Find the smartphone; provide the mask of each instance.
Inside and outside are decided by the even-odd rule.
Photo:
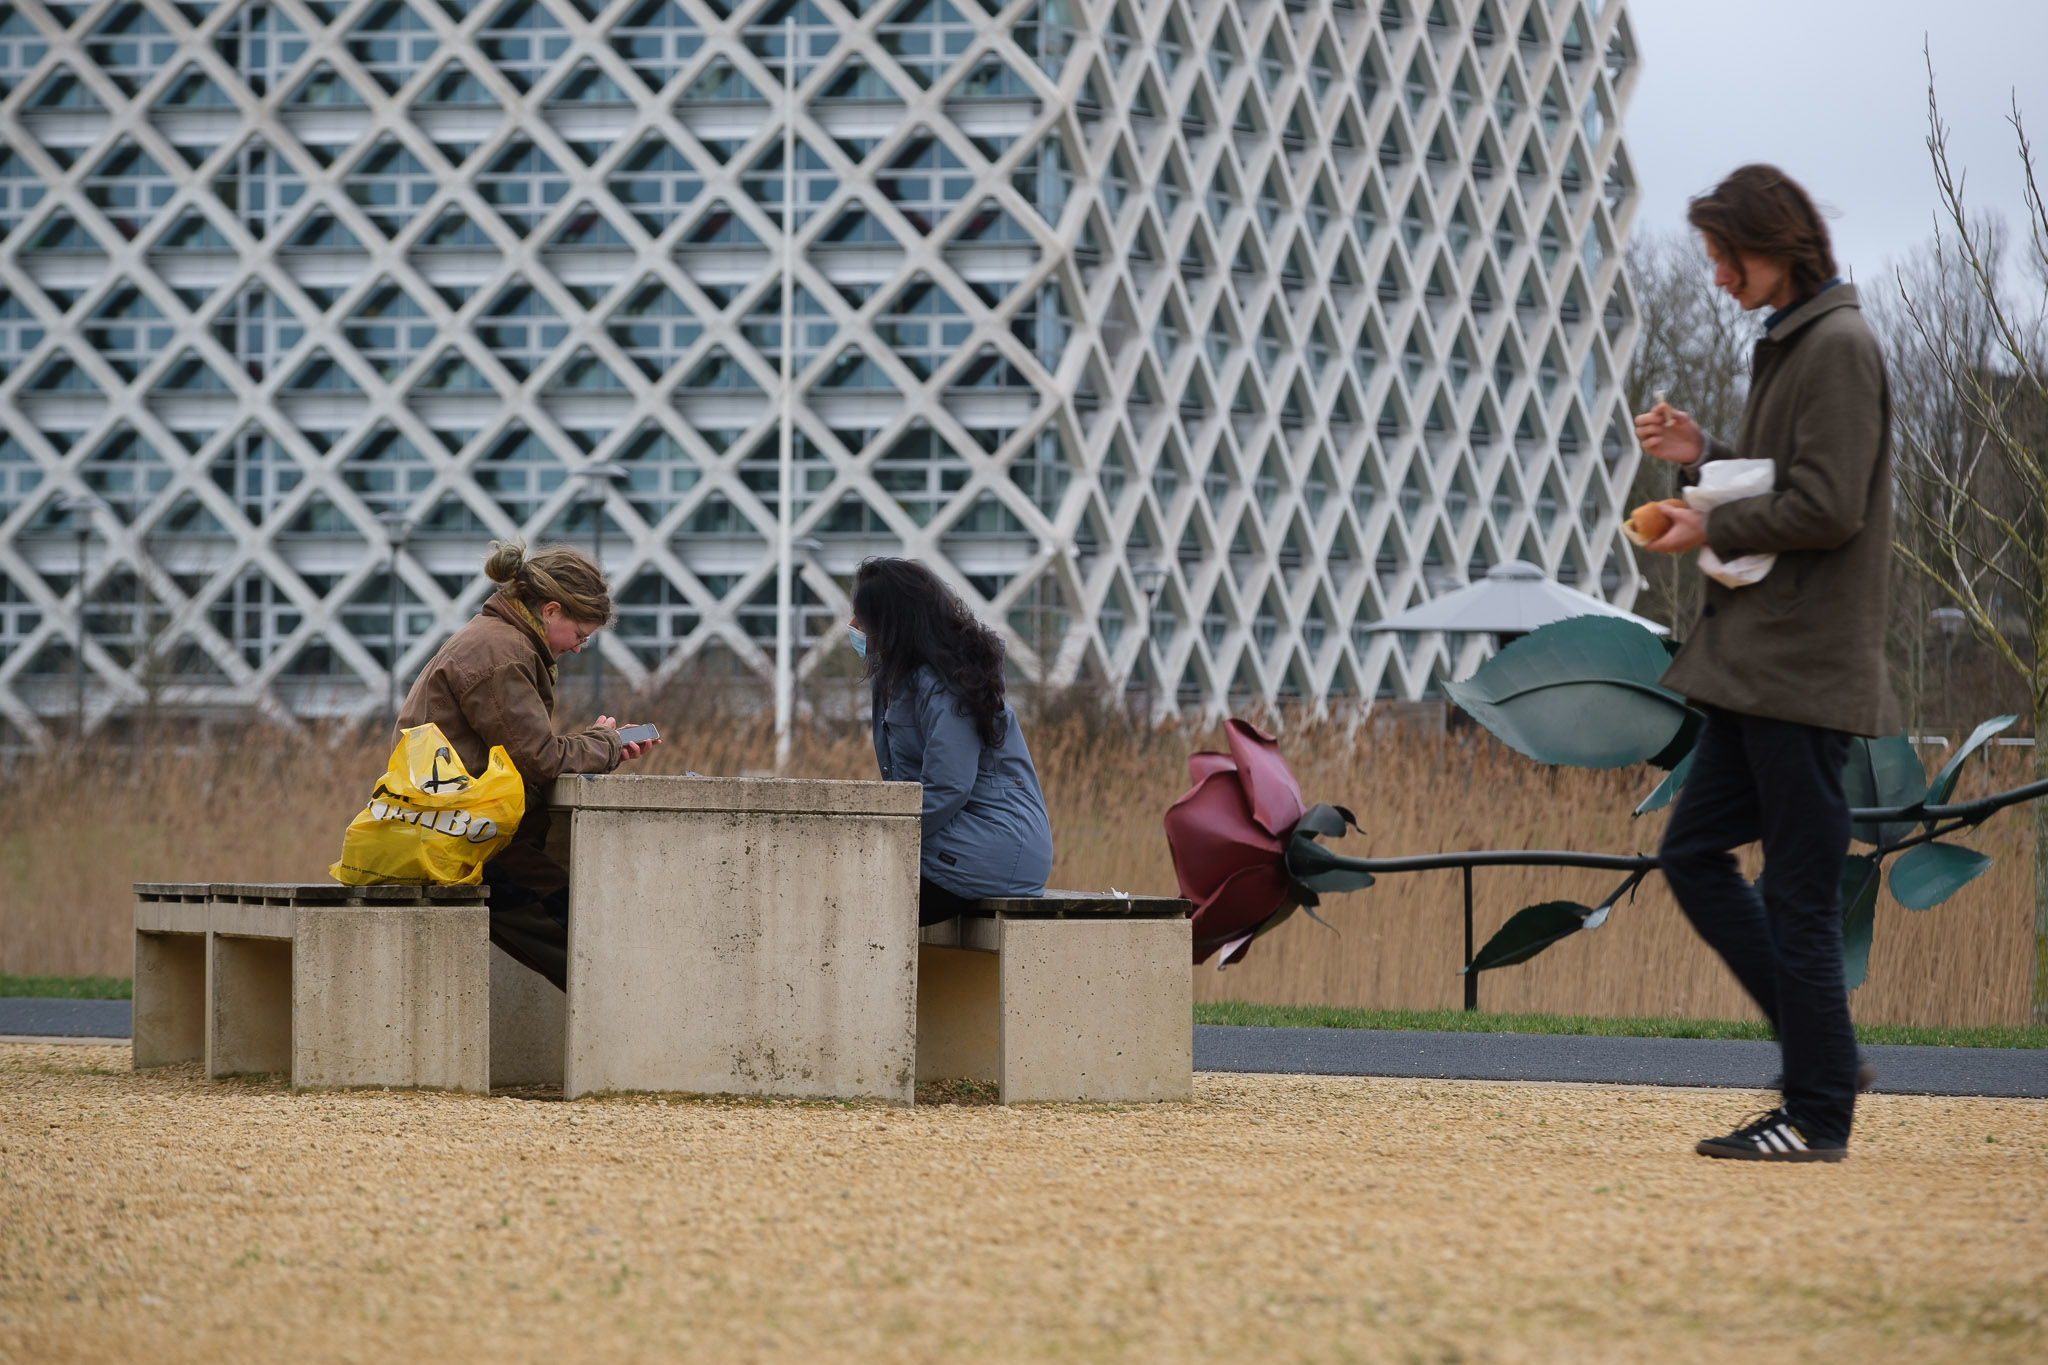
[[[619,727],[618,733],[622,743],[629,744],[648,743],[660,739],[658,728],[651,724],[638,724]]]

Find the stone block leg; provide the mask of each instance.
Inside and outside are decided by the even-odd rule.
[[[142,1069],[204,1059],[206,1042],[206,936],[202,933],[136,933],[134,941],[133,1013],[133,1067]]]
[[[913,1100],[916,1065],[916,906],[919,826],[915,812],[874,816],[849,799],[850,810],[575,810],[570,899],[566,1097],[616,1090]],[[896,784],[812,783],[758,783],[786,801],[800,800],[807,788],[860,788],[853,796],[908,807]]]
[[[492,1086],[559,1085],[563,1082],[566,1039],[566,996],[544,977],[519,963],[494,945],[490,950],[490,1079]]]
[[[988,952],[920,945],[918,963],[916,1080],[920,1083],[959,1080],[998,1083],[1001,1069],[998,957]]]
[[[1003,918],[1001,948],[1001,1102],[1062,1101],[1120,1102],[1192,1099],[1191,930],[1187,919],[1080,920]]]
[[[289,939],[255,938],[208,934],[206,1072],[209,1078],[231,1075],[289,1073],[292,1069],[292,943]]]
[[[488,912],[483,907],[463,905],[379,906],[299,907],[292,945],[293,1019],[291,1072],[297,1088],[387,1086],[487,1093],[490,1079],[490,1002]]]

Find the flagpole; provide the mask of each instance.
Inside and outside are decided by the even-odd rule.
[[[796,28],[792,17],[784,22],[783,251],[781,289],[780,371],[781,399],[778,464],[777,557],[777,616],[775,670],[775,772],[785,773],[790,752],[793,703],[793,491],[794,341],[793,328],[796,219],[794,166],[795,146]]]

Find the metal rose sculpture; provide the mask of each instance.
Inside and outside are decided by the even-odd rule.
[[[1298,841],[1321,853],[1313,834],[1340,834],[1356,824],[1348,810],[1329,806],[1305,807],[1299,785],[1281,755],[1275,737],[1243,720],[1226,721],[1227,753],[1197,752],[1188,759],[1192,787],[1166,812],[1165,825],[1182,897],[1196,903],[1193,919],[1194,959],[1197,964],[1221,950],[1220,967],[1241,959],[1255,938],[1274,929],[1300,907],[1313,917],[1319,891],[1356,890],[1372,884],[1371,874],[1317,865],[1315,852],[1299,860],[1293,852]]]
[[[1219,969],[1243,959],[1254,940],[1285,922],[1297,908],[1316,920],[1321,895],[1363,889],[1388,873],[1459,869],[1464,877],[1466,1008],[1476,1008],[1476,973],[1525,961],[1569,935],[1604,924],[1612,908],[1659,865],[1652,855],[1548,850],[1489,850],[1384,858],[1346,858],[1320,842],[1359,827],[1350,809],[1307,804],[1272,735],[1234,718],[1224,726],[1228,752],[1197,752],[1188,759],[1192,786],[1166,813],[1164,824],[1182,896],[1194,903],[1194,962],[1217,956]],[[1618,618],[1582,617],[1547,625],[1500,650],[1470,679],[1445,686],[1454,701],[1505,744],[1539,763],[1605,769],[1646,762],[1667,773],[1633,813],[1637,816],[1669,804],[1685,780],[1702,717],[1657,681],[1669,656],[1667,644],[1639,626]],[[1841,880],[1845,969],[1852,989],[1865,977],[1883,862],[1896,854],[1888,881],[1894,900],[1914,911],[1939,904],[1990,866],[1990,857],[1941,838],[1981,823],[2001,809],[2048,795],[2048,780],[1956,804],[1952,800],[1964,762],[2016,719],[2008,715],[1982,723],[1929,781],[1905,735],[1855,740],[1844,775],[1855,839],[1873,850],[1847,856]],[[1473,871],[1484,866],[1555,866],[1621,871],[1626,878],[1596,906],[1550,900],[1519,910],[1479,949],[1473,947]]]

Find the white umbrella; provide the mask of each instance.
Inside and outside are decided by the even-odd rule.
[[[1523,634],[1565,618],[1593,615],[1625,618],[1661,636],[1669,633],[1665,627],[1546,578],[1539,568],[1519,560],[1496,565],[1483,579],[1365,627],[1370,631],[1485,633],[1510,636]]]

